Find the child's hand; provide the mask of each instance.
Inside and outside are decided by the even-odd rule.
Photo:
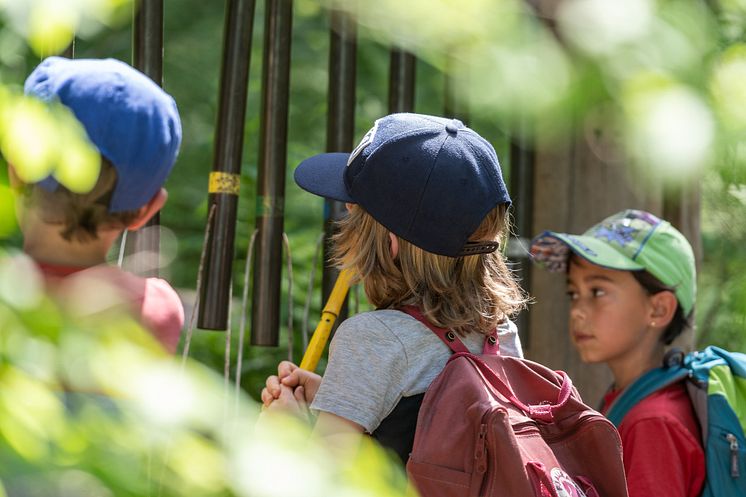
[[[278,366],[278,376],[271,375],[267,378],[265,387],[261,393],[261,398],[264,406],[269,407],[274,401],[279,399],[282,393],[284,387],[289,388],[294,397],[309,405],[312,402],[321,382],[321,376],[311,372],[299,368],[294,364],[288,361],[282,361]]]
[[[299,386],[294,389],[284,385],[280,385],[280,393],[278,397],[272,401],[266,408],[269,411],[276,411],[280,410],[293,415],[308,422],[313,419],[304,396],[304,386]]]

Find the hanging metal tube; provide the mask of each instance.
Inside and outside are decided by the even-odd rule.
[[[389,113],[404,112],[413,112],[415,105],[415,79],[416,59],[414,55],[408,52],[398,49],[392,49],[390,59],[389,100]]]
[[[253,281],[251,345],[277,346],[279,341],[279,323],[281,288],[283,218],[287,152],[287,131],[289,104],[289,90],[292,8],[292,0],[267,0],[265,15],[265,32],[262,84],[262,101],[256,207],[257,248]]]
[[[459,88],[456,83],[452,75],[455,70],[454,63],[449,61],[446,67],[444,91],[444,111],[445,117],[457,118],[468,126],[470,120],[468,102],[466,97],[467,93],[464,88]]]
[[[216,210],[212,235],[206,246],[206,260],[201,277],[203,282],[200,298],[198,327],[204,329],[227,330],[237,207],[238,199],[248,83],[255,4],[255,0],[227,0],[219,106],[213,158],[213,169],[209,179],[209,207],[215,206]]]
[[[353,148],[354,130],[356,71],[356,23],[348,13],[333,10],[330,14],[329,84],[326,152],[351,152]],[[346,215],[345,203],[326,199],[324,207],[324,229],[322,291],[322,301],[327,301],[339,274],[339,270],[329,263],[331,255],[331,237],[333,236],[335,223]],[[347,300],[345,299],[340,311],[338,322],[343,321],[347,315]]]
[[[133,66],[148,76],[160,87],[163,83],[162,67],[163,63],[163,19],[164,9],[163,0],[138,0],[134,5],[133,36]],[[157,212],[147,223],[143,229],[128,233],[125,249],[126,257],[124,261],[125,268],[129,271],[142,276],[157,276],[159,267],[160,239],[158,227],[160,223],[160,216]],[[72,54],[73,44],[70,49]]]

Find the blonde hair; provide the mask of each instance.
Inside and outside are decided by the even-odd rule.
[[[112,225],[124,229],[137,217],[139,211],[129,211],[110,213],[108,209],[112,194],[117,181],[117,174],[115,169],[109,161],[102,157],[100,174],[96,184],[89,192],[81,194],[74,193],[61,185],[53,192],[44,189],[37,184],[29,185],[24,185],[21,189],[25,198],[25,206],[36,210],[41,220],[47,224],[61,225],[60,236],[69,241],[75,240],[81,242],[85,242],[97,239],[99,227],[104,224]]]
[[[347,216],[338,223],[339,230],[334,239],[333,260],[338,266],[355,270],[357,281],[362,281],[369,302],[378,308],[399,308],[406,305],[417,305],[430,322],[436,326],[452,330],[462,336],[471,331],[488,334],[501,322],[525,307],[527,299],[500,252],[460,257],[447,257],[425,251],[398,237],[398,253],[395,258],[391,255],[389,230],[376,221],[361,207],[354,205]],[[491,211],[472,235],[471,241],[496,241],[504,245],[509,234],[506,204],[502,204]]]

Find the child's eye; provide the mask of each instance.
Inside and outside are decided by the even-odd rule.
[[[571,301],[577,300],[578,296],[578,294],[576,291],[572,290],[567,290],[566,294]]]
[[[593,297],[600,297],[606,295],[606,293],[603,289],[597,288],[593,288],[591,291]]]

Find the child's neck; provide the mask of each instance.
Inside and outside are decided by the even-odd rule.
[[[650,370],[661,366],[665,351],[663,344],[659,342],[652,349],[644,347],[640,347],[639,352],[634,354],[629,354],[615,361],[609,361],[607,364],[611,370],[614,377],[614,388],[620,391],[631,384],[638,378],[645,373]]]
[[[60,235],[60,226],[43,223],[30,223],[23,228],[24,243],[23,247],[24,251],[35,260],[44,263],[64,266],[79,267],[89,267],[105,263],[108,252],[116,238],[117,234],[106,231],[99,233],[98,238],[84,242],[73,240],[68,241]]]

